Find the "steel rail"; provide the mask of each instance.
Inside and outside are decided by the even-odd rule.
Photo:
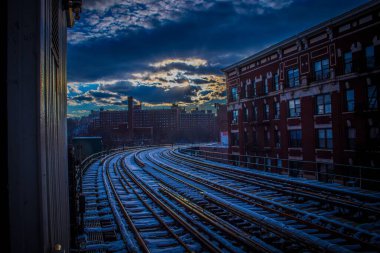
[[[296,187],[292,186],[279,186],[276,180],[276,185],[273,183],[270,184],[262,183],[266,181],[259,181],[253,177],[252,179],[252,174],[246,173],[242,171],[237,170],[233,170],[234,174],[230,173],[233,171],[220,166],[216,166],[204,164],[201,162],[195,161],[191,161],[181,156],[177,156],[173,151],[169,154],[175,156],[175,158],[163,154],[164,150],[161,154],[162,157],[166,158],[171,161],[180,161],[181,164],[185,164],[191,167],[227,177],[235,180],[242,181],[260,186],[261,187],[279,192],[283,192],[292,195],[296,194],[296,195],[319,201],[320,202],[326,202],[335,204],[337,206],[348,208],[352,210],[352,208],[358,211],[366,211],[376,215],[380,217],[380,209],[372,207],[365,206],[365,202],[357,203],[347,200],[328,195],[327,196],[315,191],[306,190],[305,187],[301,188]],[[198,166],[193,164],[203,164]],[[216,169],[223,172],[214,171]],[[243,176],[250,176],[248,178]],[[186,159],[186,162],[182,161]],[[290,188],[289,190],[285,188]]]
[[[281,228],[276,228],[276,229],[270,226],[269,226],[265,223],[261,223],[257,221],[255,223],[260,225],[266,229],[266,230],[276,234],[281,237],[286,238],[298,244],[304,245],[305,248],[310,247],[312,244],[315,252],[321,252],[320,245],[316,244],[312,241],[308,242],[300,240],[297,236],[291,233],[284,233]],[[173,176],[163,171],[159,170],[161,174],[162,173],[168,176],[177,181],[187,185],[188,186],[195,189],[200,193],[204,191],[204,190],[184,181]],[[236,197],[236,195],[233,195],[226,192],[226,194],[227,194],[232,197]],[[337,252],[345,252],[344,248],[341,250]],[[201,183],[202,184],[207,186],[208,187],[213,188],[208,185]],[[144,164],[141,160],[139,164]],[[136,156],[135,154],[135,159],[139,159]],[[217,190],[219,189],[214,188],[212,189]],[[164,184],[166,183],[164,182],[160,181]],[[245,200],[246,202],[245,198],[240,200]],[[157,170],[158,169],[153,167],[153,168]],[[196,182],[196,181],[191,179],[191,180]],[[160,167],[162,166],[156,165]],[[165,185],[169,187],[171,186]]]
[[[133,222],[131,218],[126,209],[121,201],[120,197],[118,195],[111,178],[109,172],[109,162],[111,158],[107,161],[107,162],[104,169],[105,169],[108,180],[114,196],[119,205],[120,208],[125,219],[136,237],[136,239],[141,248],[143,252],[145,252],[149,253],[150,251],[137,228]]]
[[[326,191],[326,189],[317,185],[307,184],[300,182],[293,181],[287,182],[278,178],[273,177],[257,173],[251,173],[238,170],[232,168],[229,170],[234,170],[234,172],[240,173],[246,175],[253,176],[261,178],[265,178],[267,180],[272,181],[279,182],[283,184],[289,184],[289,187],[297,189],[298,188],[293,186],[298,185],[302,188],[303,187],[315,188],[318,191]],[[206,161],[197,160],[189,157],[185,155],[180,152],[170,152],[176,156],[180,159],[186,160],[198,164],[212,168],[221,169],[226,169],[225,167],[214,164],[207,163]],[[355,192],[349,192],[358,199],[362,198],[366,200],[370,199],[373,201],[380,201],[380,196],[376,196]],[[347,192],[334,188],[328,188],[329,192],[334,192],[338,194],[347,194]],[[375,213],[380,214],[380,208],[375,208],[366,206],[367,210]],[[360,206],[366,203],[363,203],[355,205],[360,208]],[[315,194],[319,192],[314,192],[313,192]]]
[[[126,184],[138,198],[143,204],[152,214],[165,228],[185,249],[187,252],[191,252],[190,248],[180,239],[178,235],[174,233],[174,232],[166,223],[153,209],[141,196],[133,187],[128,181],[128,180],[121,172],[119,167],[114,164],[118,171],[123,180],[124,180],[125,184],[123,183],[121,184],[127,193],[129,191],[125,185]],[[120,158],[119,161],[116,163],[121,163],[121,162]]]
[[[316,228],[320,230],[329,232],[340,236],[344,235],[337,232],[332,232],[335,230],[330,230],[324,227],[319,226],[310,222],[304,220],[277,210],[270,208],[266,205],[257,203],[257,201],[252,202],[244,198],[240,197],[235,194],[229,191],[232,189],[224,190],[228,188],[213,183],[207,180],[207,184],[204,182],[200,182],[205,179],[197,179],[192,175],[189,176],[187,173],[182,172],[178,172],[178,170],[171,168],[165,165],[163,165],[157,162],[152,160],[152,158],[146,158],[159,167],[163,167],[174,173],[179,174],[191,180],[202,184],[212,188],[217,191],[221,191],[229,196],[237,198],[250,204],[259,206],[269,211],[278,213],[278,214],[298,221],[312,227]],[[347,236],[342,236],[351,241],[355,241],[363,246],[363,244],[371,248],[377,248],[376,246],[355,238]],[[254,198],[253,196],[249,195],[240,192],[238,193],[242,195],[247,195],[244,197]],[[337,226],[341,227],[339,223]],[[259,200],[262,202],[264,200]],[[268,204],[273,204],[272,202]],[[321,216],[317,218],[322,218]]]
[[[124,171],[137,186],[144,191],[144,193],[148,195],[153,201],[161,207],[169,214],[178,222],[183,226],[193,235],[205,246],[212,252],[217,252],[221,253],[222,251],[207,240],[206,239],[197,229],[186,221],[173,210],[165,204],[153,193],[145,186],[141,183],[139,181],[133,173],[131,173],[125,163],[120,163]]]

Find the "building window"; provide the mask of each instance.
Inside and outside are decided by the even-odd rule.
[[[248,108],[244,108],[243,111],[244,122],[248,122],[248,115],[249,111]]]
[[[374,46],[368,46],[368,48],[367,46],[365,50],[366,58],[366,65],[368,69],[373,69],[375,66],[375,57]]]
[[[329,78],[329,61],[328,59],[324,59],[319,61],[318,61],[314,63],[314,70],[315,80],[324,80]]]
[[[253,109],[253,121],[257,121],[258,115],[258,111],[257,106],[254,106]]]
[[[318,95],[316,98],[316,114],[327,114],[331,113],[331,95],[329,94],[321,94],[323,95]]]
[[[279,119],[280,117],[280,102],[275,102],[274,105],[274,117],[275,119]]]
[[[269,105],[267,104],[265,104],[263,110],[264,108],[264,120],[269,120]]]
[[[347,74],[352,72],[352,52],[348,52],[344,53],[344,74]]]
[[[234,146],[239,146],[239,133],[231,133],[231,145]]]
[[[254,97],[257,96],[257,85],[255,81],[253,84],[253,95]]]
[[[267,148],[269,146],[270,134],[271,133],[267,130],[265,130],[264,135],[264,144]]]
[[[300,85],[299,80],[299,69],[297,68],[290,68],[292,69],[288,69],[287,73],[288,83],[288,87],[296,87]]]
[[[368,85],[367,88],[367,97],[368,109],[370,110],[374,110],[378,108],[378,95],[377,86],[375,85]]]
[[[257,145],[257,133],[254,129],[252,133],[252,141],[253,145]]]
[[[231,90],[231,101],[233,102],[238,100],[239,99],[237,87],[232,87]]]
[[[279,130],[275,130],[274,132],[274,136],[275,144],[276,148],[280,148],[281,147],[280,143],[281,137],[280,131]]]
[[[265,171],[267,171],[271,169],[271,163],[272,163],[270,158],[265,158]]]
[[[289,146],[292,147],[301,147],[302,143],[301,144],[302,136],[302,130],[290,130],[289,133]]]
[[[265,79],[264,84],[264,94],[268,94],[269,91],[268,80],[269,79]]]
[[[238,113],[239,115],[238,110],[233,110],[232,113],[232,124],[237,124],[238,122]]]
[[[353,150],[355,148],[356,138],[356,129],[351,127],[348,127],[347,130],[347,148],[351,150]]]
[[[355,110],[355,96],[354,89],[349,89],[347,90],[346,91],[346,111],[351,112]]]
[[[318,129],[317,132],[317,146],[318,148],[327,149],[332,149],[333,145],[332,134],[332,129],[330,128],[326,129]]]
[[[301,110],[300,99],[293,99],[288,101],[289,111],[289,117],[300,117]]]
[[[380,145],[380,131],[379,127],[375,126],[371,126],[369,129],[369,135],[370,143],[373,143],[371,144],[378,148]]]
[[[245,98],[248,98],[249,97],[248,88],[249,86],[248,81],[247,79],[245,86]]]
[[[281,172],[282,168],[282,160],[281,159],[277,159],[277,167],[279,174]]]
[[[302,176],[302,167],[300,162],[298,161],[289,161],[289,176],[293,177],[297,177]]]
[[[276,72],[276,74],[274,74],[273,81],[273,88],[276,92],[277,91],[280,89],[279,80],[279,76]]]

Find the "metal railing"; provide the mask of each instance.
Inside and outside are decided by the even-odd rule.
[[[363,188],[367,189],[380,190],[380,168],[364,166],[322,162],[288,159],[284,159],[273,157],[269,157],[245,155],[239,155],[203,150],[198,147],[186,147],[184,148],[178,148],[179,152],[193,156],[203,158],[212,161],[249,168],[270,173],[282,175],[286,175],[290,177],[297,177],[311,180],[315,180],[328,183],[335,183],[347,186]]]

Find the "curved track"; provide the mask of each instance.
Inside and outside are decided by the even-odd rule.
[[[143,252],[301,252],[380,252],[380,239],[378,219],[380,198],[373,192],[352,192],[345,188],[299,181],[258,173],[251,170],[197,159],[166,148],[147,148],[109,155],[102,160],[98,166],[84,176],[84,180],[96,170],[102,177],[104,191],[107,198],[119,233],[128,251]]]

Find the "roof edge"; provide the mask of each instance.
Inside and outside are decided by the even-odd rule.
[[[260,51],[237,62],[221,69],[221,71],[225,73],[251,61],[263,56],[282,46],[284,46],[295,40],[305,36],[310,35],[316,32],[322,28],[330,25],[334,25],[345,20],[352,16],[356,15],[377,5],[380,5],[380,1],[376,0],[373,0],[369,2],[361,5],[330,19],[320,23],[308,29],[294,35],[277,43],[270,46]]]

